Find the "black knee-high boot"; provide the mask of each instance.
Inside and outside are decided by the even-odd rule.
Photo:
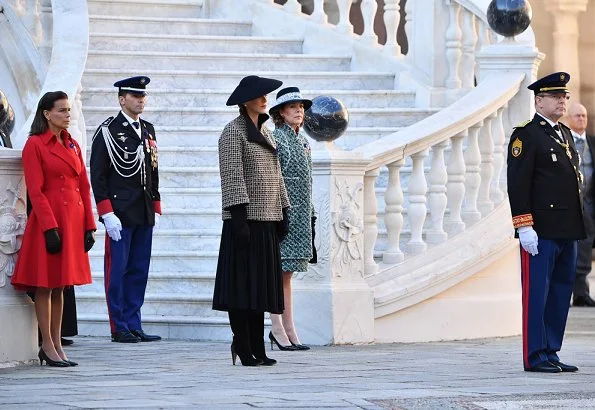
[[[233,342],[231,346],[232,362],[235,366],[236,355],[240,357],[240,360],[243,366],[257,366],[262,362],[254,358],[252,352],[250,341],[249,324],[249,315],[247,311],[234,310],[236,311],[229,311],[228,313],[230,324],[233,334]]]
[[[268,366],[276,364],[276,360],[267,357],[265,352],[264,331],[264,312],[249,312],[249,325],[250,341],[254,357],[258,360],[262,361],[261,365],[266,365]]]

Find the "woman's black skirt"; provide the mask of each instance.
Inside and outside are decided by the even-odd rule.
[[[250,241],[248,245],[244,246],[239,245],[234,237],[231,220],[224,220],[223,225],[213,298],[213,309],[222,311],[237,310],[247,310],[280,314],[284,309],[282,274],[279,242],[275,222],[248,221],[250,232]]]

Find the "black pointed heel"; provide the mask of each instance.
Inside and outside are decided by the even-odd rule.
[[[292,345],[286,346],[281,345],[276,339],[272,333],[270,331],[268,336],[271,344],[271,350],[273,350],[273,343],[277,345],[278,349],[282,351],[294,351],[298,349],[296,347]]]
[[[232,364],[235,365],[236,359],[239,356],[242,366],[257,366],[262,364],[264,362],[261,360],[256,359],[251,355],[242,357],[242,355],[237,353],[235,350],[233,342],[231,346]]]
[[[306,345],[301,344],[297,344],[293,343],[290,339],[290,343],[297,349],[295,350],[310,350],[310,347]]]
[[[69,367],[71,366],[67,363],[63,361],[55,361],[49,358],[42,348],[40,348],[38,355],[38,357],[40,361],[40,366],[42,366],[44,361],[45,361],[47,366],[56,367]]]
[[[78,363],[70,360],[62,360],[70,366],[72,367],[77,366],[78,366]]]

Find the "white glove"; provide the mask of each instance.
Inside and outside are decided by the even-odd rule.
[[[531,226],[524,226],[518,228],[518,232],[521,245],[523,249],[533,256],[538,255],[538,235]]]
[[[153,232],[159,229],[160,221],[160,217],[161,215],[157,213],[155,213],[154,222]]]
[[[117,216],[112,211],[101,216],[107,233],[112,240],[117,241],[121,240],[121,235],[120,231],[122,230],[122,226],[121,222]]]

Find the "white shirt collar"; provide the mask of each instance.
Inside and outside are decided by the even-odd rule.
[[[137,134],[138,136],[139,134],[140,137],[141,133],[140,125],[139,127],[137,130],[132,124],[134,122],[138,122],[139,124],[139,126],[141,123],[140,116],[138,120],[135,120],[129,116],[121,110],[121,113],[130,124],[130,125]]]
[[[538,115],[547,121],[550,125],[550,126],[555,127],[553,126],[558,125],[558,123],[556,122],[551,121],[550,119],[544,116],[537,112],[536,114]]]
[[[573,130],[571,130],[573,137],[576,139],[586,140],[586,131],[582,132],[584,133],[579,134]]]

